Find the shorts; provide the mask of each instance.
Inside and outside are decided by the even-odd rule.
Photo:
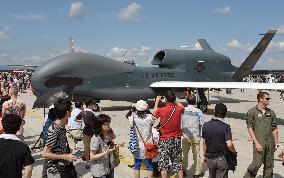
[[[159,169],[161,171],[165,171],[169,170],[169,160],[171,160],[172,166],[174,172],[178,172],[178,171],[182,170],[182,158],[181,139],[179,138],[172,138],[170,139],[164,140],[160,140],[159,143],[159,153],[160,159],[158,163]]]
[[[146,163],[147,171],[153,171],[153,167],[152,160],[150,159],[139,159],[135,158],[134,161],[134,170],[139,171],[140,171],[142,161],[144,161],[145,165]]]

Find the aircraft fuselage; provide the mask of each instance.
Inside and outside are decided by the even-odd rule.
[[[160,60],[167,63],[164,65],[160,64],[160,67],[142,67],[123,63],[106,57],[85,53],[72,53],[61,55],[50,60],[41,65],[35,72],[32,77],[32,84],[36,95],[39,96],[46,91],[63,85],[72,88],[71,96],[75,100],[88,97],[98,100],[118,100],[133,101],[141,99],[147,99],[152,98],[159,94],[165,90],[154,89],[150,88],[151,84],[158,81],[232,81],[232,75],[236,69],[231,63],[228,57],[215,52],[205,52],[200,50],[192,51],[190,56],[183,55],[175,58],[175,62],[171,61],[167,62],[167,58]]]

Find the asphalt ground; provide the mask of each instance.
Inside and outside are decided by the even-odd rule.
[[[229,177],[238,178],[243,176],[248,166],[252,160],[252,142],[248,134],[245,121],[244,116],[248,109],[256,105],[256,98],[257,90],[245,90],[245,93],[241,93],[240,90],[234,90],[232,94],[225,94],[225,91],[218,92],[212,91],[210,93],[209,102],[210,104],[208,112],[204,115],[207,121],[212,118],[213,111],[212,109],[217,103],[222,102],[226,104],[228,108],[228,117],[226,118],[226,122],[231,125],[235,147],[238,152],[238,165],[237,169],[234,173],[230,171],[229,173]],[[127,102],[102,101],[100,104],[103,113],[108,114],[112,119],[111,125],[117,137],[116,142],[126,142],[126,146],[120,149],[121,164],[115,169],[115,178],[128,178],[133,177],[133,169],[129,166],[133,165],[133,159],[131,154],[127,148],[127,144],[129,139],[129,124],[125,117],[132,104],[133,103]],[[26,103],[27,107],[25,130],[24,137],[25,135],[25,143],[32,147],[35,142],[39,137],[42,130],[42,126],[44,115],[44,109],[31,109],[36,96],[30,96],[26,93],[20,93],[19,98]],[[284,145],[284,106],[283,108],[284,100],[279,100],[279,92],[269,91],[272,98],[270,108],[274,110],[277,115],[279,122],[278,131],[279,129],[279,142]],[[38,150],[32,150],[32,155],[36,161],[34,165],[33,174],[32,178],[40,178],[42,169],[43,160],[41,156],[41,150],[37,149]],[[274,177],[284,177],[284,168],[281,164],[277,157],[284,147],[278,149],[275,153]],[[79,177],[91,177],[90,170],[85,169],[85,163],[81,160],[75,161],[75,166],[78,173]],[[189,158],[189,164],[187,172],[188,177],[192,177],[192,165],[193,163],[192,156],[190,153]],[[203,164],[203,171],[206,173],[204,177],[208,177],[208,170],[205,164]],[[262,177],[262,166],[258,173],[257,178]],[[142,177],[146,177],[146,171],[142,169],[141,173]],[[82,143],[79,143],[79,147],[83,148]],[[72,141],[70,142],[71,147],[74,145]],[[174,177],[173,173],[170,174]],[[203,154],[201,149],[201,155]]]

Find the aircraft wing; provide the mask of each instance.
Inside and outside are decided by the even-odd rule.
[[[159,81],[161,82],[156,82],[151,84],[150,87],[153,88],[212,88],[231,89],[259,89],[278,90],[284,90],[284,83],[259,83],[239,82],[194,82],[174,81]]]

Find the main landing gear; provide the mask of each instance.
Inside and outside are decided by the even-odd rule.
[[[92,109],[96,112],[100,112],[101,110],[100,106],[96,103],[94,103],[94,108]]]
[[[208,101],[205,94],[205,90],[203,89],[197,89],[199,98],[199,100],[197,104],[197,106],[202,112],[206,112],[208,108]]]

